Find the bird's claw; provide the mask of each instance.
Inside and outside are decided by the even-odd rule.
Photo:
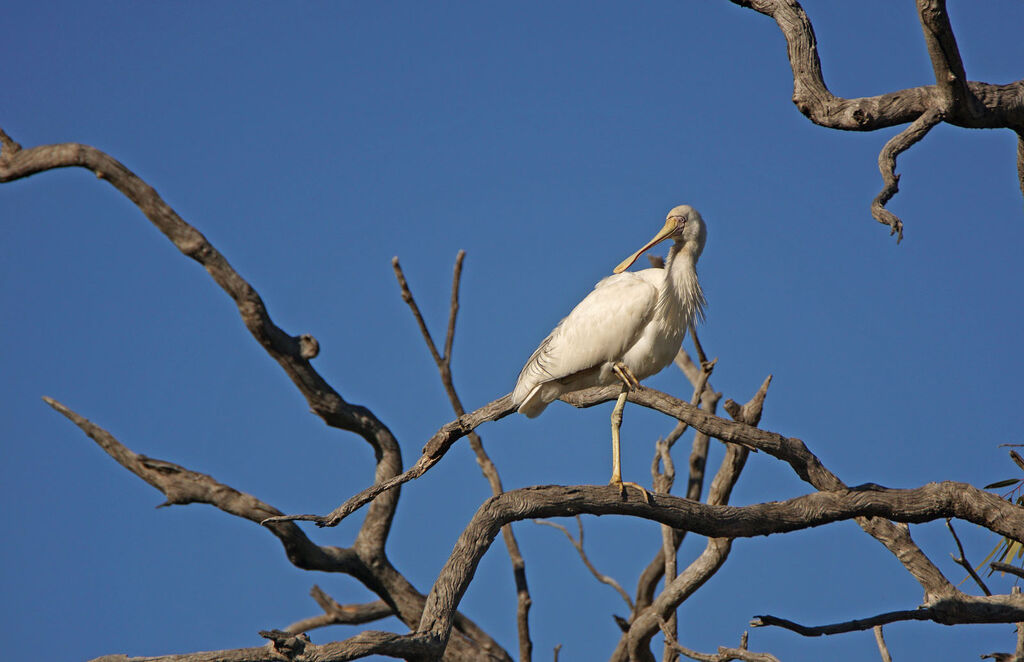
[[[615,485],[619,488],[620,496],[626,499],[626,486],[633,487],[640,491],[646,504],[650,504],[651,502],[649,492],[643,487],[637,483],[629,481],[616,480],[613,478],[608,484]]]
[[[631,391],[639,387],[639,381],[628,366],[621,362],[616,362],[613,367],[613,370],[618,377],[623,383],[626,388]]]

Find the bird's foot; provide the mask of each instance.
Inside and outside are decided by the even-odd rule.
[[[639,385],[639,381],[635,375],[627,365],[620,361],[614,364],[613,369],[616,375],[623,383],[628,390],[635,390]]]
[[[626,488],[627,486],[635,488],[640,491],[645,503],[650,504],[651,502],[649,492],[643,487],[635,482],[618,480],[614,476],[609,482],[610,485],[614,485],[618,487],[621,495],[624,499],[626,496]]]

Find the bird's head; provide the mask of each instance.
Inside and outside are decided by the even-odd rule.
[[[628,258],[615,267],[614,273],[621,273],[631,266],[643,253],[657,244],[668,239],[673,239],[681,250],[689,252],[694,260],[699,257],[704,247],[706,236],[706,228],[703,220],[699,213],[692,207],[688,205],[680,205],[673,208],[668,214],[664,226],[650,241]]]

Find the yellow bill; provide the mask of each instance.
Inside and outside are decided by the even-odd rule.
[[[617,274],[622,272],[629,268],[642,254],[654,246],[670,237],[676,230],[678,226],[676,219],[673,217],[666,220],[664,227],[646,244],[614,268],[613,272]]]

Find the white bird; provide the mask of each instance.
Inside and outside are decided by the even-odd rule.
[[[647,491],[635,483],[623,482],[621,477],[619,431],[627,392],[641,380],[658,372],[671,363],[679,350],[687,328],[698,318],[703,319],[704,296],[697,279],[696,264],[705,244],[706,227],[699,213],[689,205],[680,205],[669,211],[663,228],[646,244],[614,269],[614,274],[599,281],[594,288],[555,328],[541,343],[522,369],[513,393],[513,403],[521,413],[533,419],[562,394],[594,386],[622,383],[623,387],[612,413],[613,468],[610,484],[618,485],[623,492],[625,484],[639,488],[647,500]],[[664,267],[624,272],[645,251],[668,238],[674,240]]]

